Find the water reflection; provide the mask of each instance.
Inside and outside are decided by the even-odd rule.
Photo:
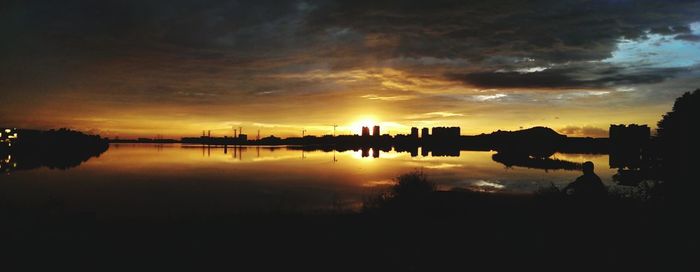
[[[96,149],[86,149],[78,152],[74,152],[67,150],[26,150],[12,151],[12,150],[0,152],[0,172],[10,173],[15,171],[28,170],[44,167],[52,169],[57,169],[64,170],[76,167],[89,160],[94,157],[98,157],[107,149],[100,148]]]
[[[295,148],[260,146],[212,146],[169,144],[150,145],[146,144],[112,144],[105,153],[65,172],[43,168],[19,172],[3,177],[0,189],[39,197],[36,192],[43,192],[52,196],[78,202],[85,201],[89,207],[116,211],[161,212],[177,208],[204,210],[208,212],[223,211],[294,209],[316,209],[344,203],[355,208],[365,196],[390,185],[397,175],[421,168],[442,190],[465,189],[488,192],[528,193],[551,184],[562,186],[574,180],[579,174],[578,170],[570,171],[571,167],[551,167],[546,171],[527,167],[532,166],[519,163],[505,165],[493,160],[495,152],[460,151],[458,156],[432,156],[421,149],[402,152],[365,149],[342,151],[318,151]],[[613,170],[606,167],[608,159],[607,155],[577,155],[556,153],[550,160],[575,164],[590,160],[600,167],[598,172],[605,183],[612,184]]]

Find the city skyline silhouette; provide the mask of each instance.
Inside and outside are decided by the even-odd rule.
[[[1,271],[87,270],[282,271],[697,271],[699,186],[694,164],[700,151],[700,0],[289,0],[61,0],[5,0],[0,7],[0,209]]]

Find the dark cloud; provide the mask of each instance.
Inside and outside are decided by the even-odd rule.
[[[297,102],[315,101],[317,111],[325,116],[328,105],[341,108],[340,103],[384,104],[390,102],[409,113],[428,104],[452,112],[459,112],[471,95],[469,87],[522,89],[527,88],[566,89],[614,87],[618,85],[632,85],[639,91],[627,93],[625,97],[643,96],[656,104],[656,97],[672,99],[649,91],[641,86],[663,86],[671,78],[684,81],[672,87],[678,89],[697,84],[697,66],[683,68],[654,67],[644,62],[607,64],[600,61],[611,56],[622,40],[643,40],[658,34],[673,40],[698,41],[688,24],[700,21],[700,2],[696,0],[615,0],[601,1],[579,0],[479,0],[318,0],[296,1],[259,0],[115,0],[4,1],[0,13],[0,100],[13,102],[12,108],[0,108],[0,122],[12,111],[74,103],[87,108],[111,107],[115,108],[168,106],[172,109],[221,106],[230,109],[234,103],[255,108],[254,114],[272,114],[271,105],[280,113]],[[526,95],[499,91],[476,94],[488,101],[531,103]],[[281,113],[274,118],[284,119],[291,114]]]
[[[389,33],[399,37],[402,43],[391,53],[402,56],[459,57],[478,60],[500,55],[541,59],[552,62],[563,62],[575,60],[592,60],[607,57],[619,38],[624,37],[631,39],[642,37],[648,31],[655,33],[688,33],[688,23],[698,19],[697,13],[700,9],[698,1],[585,1],[581,0],[567,1],[520,1],[507,1],[342,1],[324,5],[313,12],[308,24],[313,29],[325,29],[329,26],[350,28],[366,33]]]
[[[588,67],[580,66],[576,68],[557,68],[547,69],[543,71],[529,72],[505,72],[497,71],[465,73],[466,74],[448,73],[444,76],[448,79],[460,81],[466,84],[480,88],[514,88],[512,89],[547,88],[557,89],[566,88],[597,88],[618,85],[643,84],[657,83],[687,70],[682,68],[647,69],[628,71],[630,68],[620,67],[610,67],[602,69],[598,68],[591,71]]]
[[[700,40],[700,35],[688,34],[681,34],[683,35],[679,35],[675,36],[675,39],[688,41],[695,42],[699,42]]]

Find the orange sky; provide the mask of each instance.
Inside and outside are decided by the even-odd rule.
[[[670,110],[675,98],[700,86],[700,3],[657,1],[440,1],[288,1],[132,1],[102,2],[80,1],[15,1],[0,11],[0,35],[7,37],[0,46],[0,126],[45,129],[66,127],[114,138],[199,136],[202,130],[211,130],[214,136],[233,135],[233,127],[244,127],[244,133],[281,136],[320,135],[332,133],[332,125],[337,124],[339,134],[358,133],[359,124],[381,125],[383,133],[408,133],[411,127],[460,126],[464,135],[545,125],[570,136],[606,137],[609,124],[647,124],[653,128],[664,113]]]

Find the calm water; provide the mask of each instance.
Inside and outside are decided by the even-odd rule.
[[[443,190],[458,188],[495,192],[528,193],[551,184],[561,187],[580,175],[579,171],[530,169],[521,167],[508,168],[490,158],[494,152],[461,151],[459,157],[413,157],[408,153],[380,152],[379,158],[363,157],[360,151],[332,152],[291,150],[277,147],[208,148],[181,145],[112,144],[108,150],[100,156],[68,170],[56,170],[42,168],[5,174],[0,179],[0,196],[18,205],[39,206],[52,203],[66,209],[95,212],[99,214],[140,215],[187,213],[193,214],[231,212],[322,209],[332,207],[357,208],[364,197],[385,190],[396,175],[421,168]],[[596,171],[606,184],[612,185],[612,176],[616,170],[608,168],[608,155],[555,154],[553,158],[575,162],[594,161]]]

